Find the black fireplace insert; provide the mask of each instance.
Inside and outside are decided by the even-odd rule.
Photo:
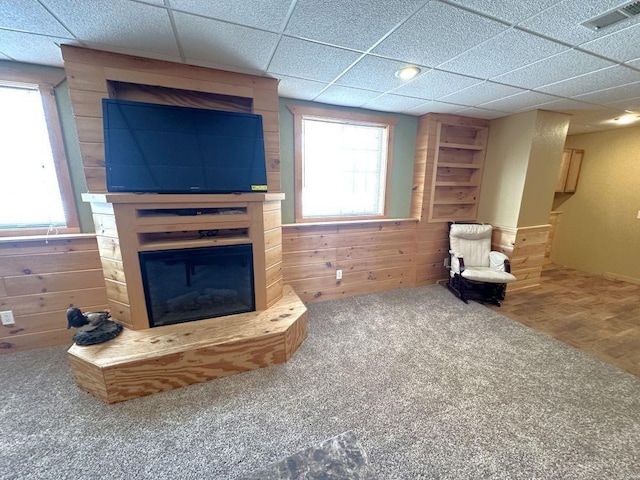
[[[139,252],[143,284],[150,327],[154,327],[253,311],[255,306],[252,244],[220,246],[163,251]]]

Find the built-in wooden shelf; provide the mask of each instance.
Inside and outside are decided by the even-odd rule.
[[[152,251],[167,250],[215,246],[234,245],[251,243],[251,239],[247,236],[241,236],[237,237],[232,237],[216,239],[214,238],[205,238],[193,240],[162,242],[150,242],[139,245],[138,250],[142,252]]]
[[[435,200],[434,205],[473,205],[477,202],[473,201],[461,200],[442,200],[440,201],[436,201]]]
[[[429,208],[429,222],[442,222],[454,220],[475,220],[485,154],[485,148],[488,132],[488,122],[484,120],[450,115],[430,114],[429,121],[431,131],[435,131],[435,141],[428,140],[426,155],[434,157],[434,165]]]
[[[477,169],[481,169],[483,165],[464,163],[458,163],[438,162],[438,167],[456,168]]]
[[[307,336],[307,309],[290,286],[285,286],[282,298],[267,310],[233,315],[135,331],[125,328],[119,336],[105,343],[89,346],[73,345],[68,351],[72,372],[79,387],[107,403],[115,403],[246,371],[286,362],[293,354]]]
[[[439,148],[459,149],[464,150],[484,150],[486,146],[482,145],[478,145],[458,143],[440,143]]]
[[[462,186],[475,187],[479,186],[479,182],[455,182],[437,181],[435,185],[437,187],[442,186],[453,187]],[[435,203],[439,200],[434,200]]]

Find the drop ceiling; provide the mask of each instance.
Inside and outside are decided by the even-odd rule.
[[[617,128],[610,120],[629,112],[640,113],[640,14],[596,31],[581,24],[630,3],[613,0],[220,0],[19,0],[0,2],[0,60],[63,66],[59,44],[77,45],[117,52],[279,78],[279,96],[418,116],[432,111],[492,119],[534,109],[543,109],[571,114],[570,134]],[[407,83],[393,74],[407,64],[420,66],[422,74]]]

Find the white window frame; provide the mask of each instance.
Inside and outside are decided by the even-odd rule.
[[[286,105],[294,116],[294,207],[296,223],[308,223],[381,219],[388,218],[391,178],[392,157],[394,133],[394,128],[398,121],[394,118],[344,110],[337,110],[297,105]],[[387,131],[385,186],[383,215],[345,215],[330,217],[326,216],[316,217],[303,217],[303,201],[302,197],[304,164],[303,151],[303,119],[309,119],[355,125],[384,127]],[[327,195],[331,195],[332,185],[327,185]]]
[[[52,152],[52,156],[55,169],[65,217],[66,227],[55,227],[54,233],[80,233],[78,214],[76,209],[75,200],[70,177],[68,164],[65,152],[61,127],[56,102],[54,88],[65,79],[63,73],[40,71],[18,68],[1,64],[0,69],[0,84],[32,86],[37,87],[41,97]],[[49,227],[27,227],[14,229],[0,228],[0,237],[43,235],[51,233]],[[28,186],[24,188],[38,188],[35,186]]]

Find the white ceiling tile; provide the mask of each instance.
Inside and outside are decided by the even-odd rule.
[[[509,112],[505,112],[493,110],[474,107],[469,107],[453,112],[458,115],[476,118],[490,119],[494,119],[503,117],[510,114]]]
[[[364,104],[363,107],[369,109],[394,112],[402,111],[407,111],[424,103],[423,99],[414,98],[391,94],[385,94],[377,98]]]
[[[482,82],[482,80],[455,74],[438,70],[432,70],[425,73],[395,90],[394,93],[420,98],[427,100],[434,100],[446,95]]]
[[[591,103],[582,102],[574,99],[562,98],[564,99],[557,99],[550,102],[545,102],[535,106],[535,108],[567,113],[571,113],[579,111],[588,111],[601,108],[600,107]]]
[[[191,0],[171,0],[171,5],[175,9],[206,16],[225,21],[269,30],[277,32],[281,31],[282,25],[287,15],[291,0],[271,0],[267,1],[261,0],[219,0],[213,1]]]
[[[355,52],[283,36],[276,50],[268,69],[268,73],[307,78],[313,80],[331,82],[342,72],[359,58],[360,54]]]
[[[557,39],[573,45],[577,45],[594,39],[628,26],[634,20],[626,20],[615,25],[605,28],[600,31],[595,31],[581,25],[582,23],[607,12],[614,8],[627,3],[623,0],[566,0],[560,2],[536,16],[520,24],[523,27],[541,33],[551,38]]]
[[[407,113],[414,115],[423,115],[427,113],[452,113],[460,110],[463,106],[441,102],[433,101],[429,101],[424,103],[423,103],[416,107],[411,109]]]
[[[47,5],[74,34],[81,40],[98,44],[110,45],[172,55],[178,55],[178,50],[167,11],[165,9],[124,0],[93,0],[89,2],[82,0],[47,0]]]
[[[455,58],[443,64],[442,68],[452,71],[484,78],[491,78],[561,52],[568,48],[558,44],[516,29],[511,29],[467,51]]]
[[[384,35],[420,6],[424,4],[426,0],[393,0],[364,2],[360,0],[298,0],[285,30],[289,34],[312,39],[326,43],[364,51],[372,46]]]
[[[593,109],[595,110],[578,112],[580,114],[572,116],[570,122],[569,133],[574,134],[577,130],[586,131],[595,131],[621,127],[621,125],[612,120],[624,114],[624,111],[613,109]]]
[[[11,29],[34,33],[65,38],[73,38],[69,31],[62,25],[39,3],[35,0],[22,0],[20,1],[4,1],[0,2],[0,28],[5,29]]]
[[[571,49],[564,52],[512,71],[505,74],[491,78],[498,82],[530,89],[553,83],[611,66],[615,64],[586,53]]]
[[[579,95],[640,81],[640,72],[631,69],[623,66],[614,66],[567,80],[537,88],[537,90],[547,93],[568,97],[573,97]]]
[[[602,105],[606,105],[612,102],[616,102],[621,101],[627,98],[632,98],[636,96],[640,93],[640,82],[590,93],[576,96],[576,99],[599,104]]]
[[[451,0],[453,2],[469,8],[495,17],[510,23],[517,23],[522,21],[558,2],[559,0],[537,0],[534,2],[515,2],[512,0]]]
[[[640,57],[640,25],[638,23],[630,27],[597,39],[593,41],[582,44],[580,47],[593,52],[612,59],[623,62]]]
[[[323,89],[327,87],[328,83],[319,82],[280,75],[272,75],[280,80],[278,87],[278,96],[283,97],[306,100],[313,100]]]
[[[238,73],[261,76],[264,74],[264,71],[250,68],[245,68],[237,66],[230,65],[217,63],[209,61],[197,60],[199,59],[186,58],[184,63],[191,65],[228,71]],[[182,63],[180,59],[178,62]]]
[[[412,17],[373,50],[374,53],[400,60],[430,66],[435,66],[461,53],[475,45],[505,30],[506,26],[500,23],[443,3],[429,2],[425,7]]]
[[[174,16],[178,35],[185,57],[212,62],[225,65],[229,65],[261,71],[265,70],[278,41],[279,36],[276,34],[182,13],[175,13]],[[219,48],[227,42],[233,45],[233,48]]]
[[[636,112],[640,112],[640,96],[637,97],[609,103],[609,106],[617,108],[623,110],[627,110]]]
[[[58,44],[77,44],[77,42],[62,38],[43,36],[7,30],[0,30],[0,52],[15,61],[62,67],[63,61],[60,49]]]
[[[338,84],[382,92],[393,89],[402,85],[405,81],[395,76],[395,72],[409,64],[404,62],[400,62],[370,55],[367,55],[361,59],[342,76],[336,82]],[[425,67],[422,67],[424,73],[429,69]]]
[[[0,60],[10,60],[10,57],[7,56],[1,53],[0,54]]]
[[[336,85],[332,85],[313,100],[316,101],[329,104],[356,107],[360,107],[369,101],[379,96],[380,92],[375,92]]]
[[[154,52],[142,51],[130,48],[100,44],[95,44],[87,41],[83,46],[94,49],[129,55],[139,56],[141,57],[174,62],[178,63],[182,63],[181,58],[177,55],[173,55]]]
[[[514,94],[523,92],[524,90],[514,87],[486,81],[472,86],[449,95],[441,97],[440,100],[463,105],[474,106],[494,100],[500,99]]]
[[[481,104],[480,107],[509,112],[516,112],[530,109],[539,104],[552,101],[558,98],[538,92],[526,91],[511,96]]]
[[[640,58],[634,60],[625,62],[626,64],[635,68],[640,69]]]

